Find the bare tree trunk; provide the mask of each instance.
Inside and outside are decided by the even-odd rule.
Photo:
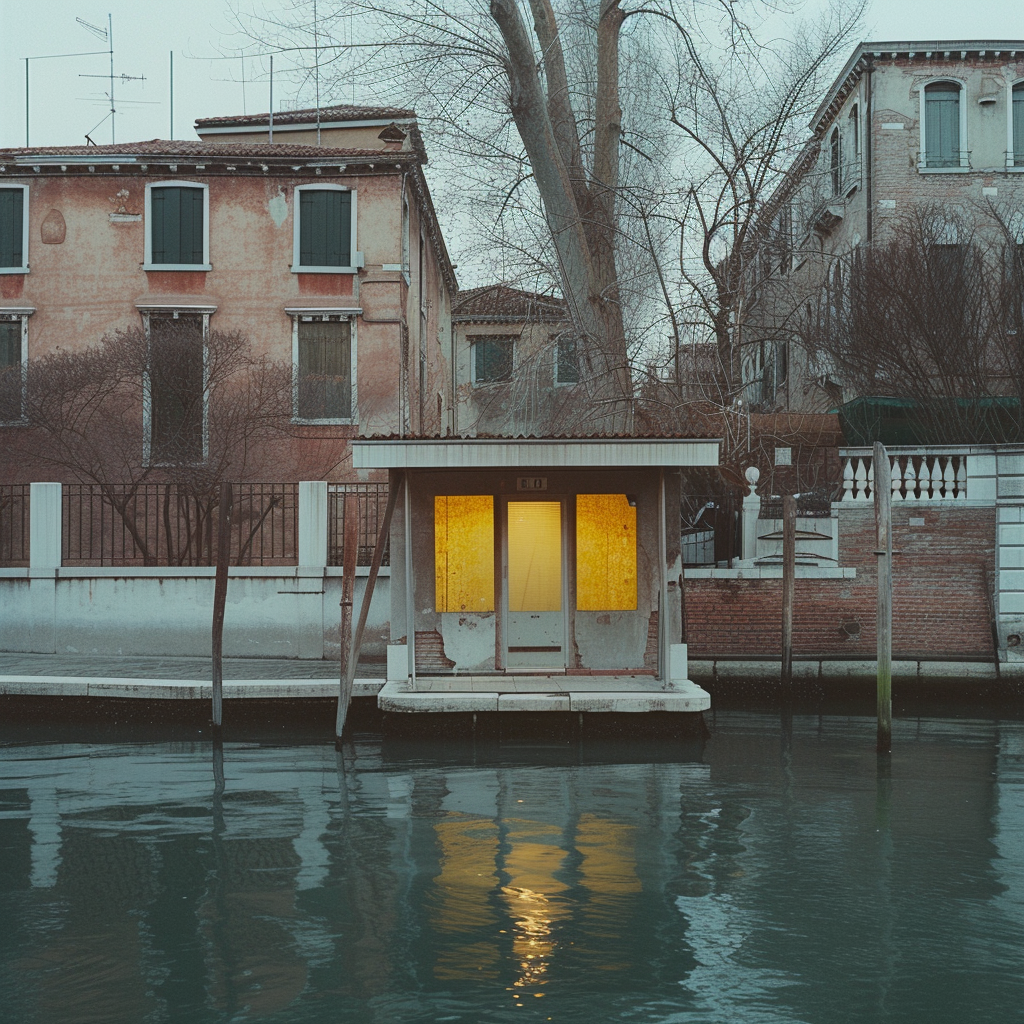
[[[544,56],[549,96],[546,100],[530,35],[514,0],[491,0],[490,11],[507,47],[511,113],[524,143],[542,201],[557,256],[568,309],[580,337],[579,357],[591,406],[604,426],[613,429],[629,428],[632,393],[614,262],[614,192],[618,178],[617,149],[620,117],[617,78],[617,44],[622,17],[617,0],[604,0],[599,51],[615,59],[597,73],[603,94],[598,105],[604,120],[595,156],[595,178],[599,167],[609,181],[588,186],[577,170],[578,133],[568,102],[566,78],[550,5],[541,0],[532,3],[539,41],[549,43]],[[601,188],[608,201],[595,200],[595,189]]]

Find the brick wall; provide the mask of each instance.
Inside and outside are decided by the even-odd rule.
[[[894,560],[893,655],[897,658],[975,658],[987,661],[993,656],[988,595],[994,563],[995,509],[896,505],[893,511],[895,556]],[[877,581],[873,509],[870,504],[863,508],[840,511],[840,565],[856,567],[857,579],[795,580],[793,653],[798,657],[875,658]],[[685,580],[684,635],[692,658],[780,656],[781,652],[781,579],[714,579]]]

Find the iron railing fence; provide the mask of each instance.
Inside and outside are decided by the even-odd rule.
[[[796,495],[797,513],[798,518],[830,518],[832,513],[832,502],[838,498],[838,488],[825,487],[802,493]],[[779,495],[761,495],[759,517],[763,520],[781,520],[783,516],[783,497]]]
[[[385,511],[388,499],[388,485],[384,483],[345,483],[328,485],[328,564],[336,567],[343,563],[344,511],[346,493],[356,495],[359,518],[357,565],[370,565],[377,540],[380,523]],[[381,565],[390,565],[389,539],[386,539]]]
[[[63,487],[62,556],[64,565],[93,566],[203,566],[215,564],[220,496],[220,484],[205,490],[174,483],[146,483],[105,487],[93,484],[70,484]],[[297,563],[298,513],[298,485],[294,483],[234,483],[230,560],[231,565],[292,565]]]
[[[740,557],[740,511],[742,499],[738,494],[728,493],[706,494],[683,493],[681,497],[681,528],[684,564],[730,565],[733,559]]]
[[[0,486],[0,566],[20,567],[29,565],[29,534],[30,484],[8,484]]]

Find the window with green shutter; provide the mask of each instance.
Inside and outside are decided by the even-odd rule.
[[[20,268],[25,266],[24,239],[24,202],[25,190],[20,187],[15,188],[0,188],[0,268]]]
[[[512,378],[514,359],[514,338],[505,336],[480,336],[469,339],[472,346],[472,378],[474,384],[491,384],[509,382]]]
[[[351,224],[352,192],[335,189],[311,189],[301,188],[297,191],[299,211],[299,266],[307,267],[347,268],[352,266]]]
[[[22,329],[22,322],[20,318],[0,321],[0,423],[19,421],[23,414]]]
[[[953,82],[937,82],[925,87],[925,167],[960,167],[961,142],[960,137],[960,86]]]
[[[152,187],[150,191],[150,211],[151,264],[177,266],[201,266],[205,264],[204,188],[199,187]]]
[[[347,320],[299,320],[297,327],[298,337],[298,372],[296,406],[296,417],[305,420],[350,419],[352,414],[351,326]]]
[[[1014,166],[1024,166],[1024,82],[1014,85],[1012,92],[1012,118],[1013,162]]]

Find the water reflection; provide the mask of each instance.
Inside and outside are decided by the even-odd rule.
[[[367,737],[336,753],[329,745],[264,747],[227,742],[221,750],[193,742],[102,744],[21,741],[0,750],[0,1015],[14,1021],[505,1021],[945,1021],[1013,1019],[1024,997],[1024,728],[1020,722],[897,721],[892,758],[875,757],[872,718],[719,713],[714,736],[695,760],[652,748],[650,762],[619,763],[554,754],[494,752],[474,763],[404,757]]]

